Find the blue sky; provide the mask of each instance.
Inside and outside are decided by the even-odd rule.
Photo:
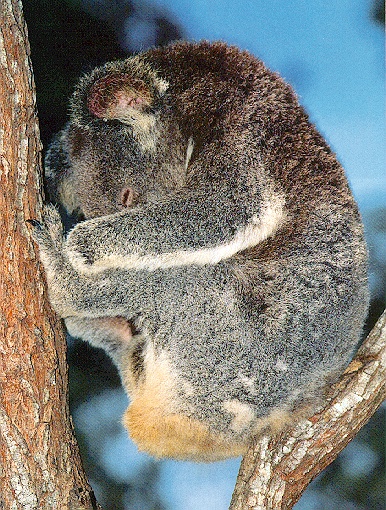
[[[366,209],[386,203],[384,81],[383,30],[370,19],[371,0],[343,0],[328,2],[321,0],[272,0],[268,2],[264,0],[154,0],[154,4],[163,8],[179,22],[189,39],[220,39],[249,50],[292,83],[314,122],[327,139],[345,167],[355,195],[362,209]]]

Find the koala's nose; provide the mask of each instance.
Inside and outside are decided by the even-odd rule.
[[[133,207],[136,203],[139,197],[139,194],[132,188],[130,187],[126,187],[128,188],[123,188],[120,194],[119,200],[119,204],[123,206],[124,207]]]

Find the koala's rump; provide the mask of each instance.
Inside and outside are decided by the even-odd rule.
[[[212,266],[179,268],[166,272],[160,283],[158,295],[163,297],[155,304],[158,314],[154,324],[155,332],[151,342],[150,358],[164,368],[164,376],[148,379],[147,374],[158,372],[145,363],[142,393],[155,396],[150,407],[171,420],[164,430],[190,430],[185,439],[198,445],[196,431],[210,450],[223,451],[211,445],[211,432],[231,451],[238,451],[259,428],[286,420],[289,413],[314,401],[327,379],[341,371],[348,362],[359,337],[362,320],[366,310],[365,257],[362,253],[362,264],[353,261],[361,244],[359,237],[350,246],[343,240],[345,247],[336,245],[334,260],[323,244],[307,241],[313,249],[306,251],[304,238],[297,252],[271,260],[241,258]],[[141,417],[149,407],[142,399],[134,400],[126,422],[133,429],[132,417],[140,412]],[[167,393],[157,393],[154,388],[161,389]],[[159,423],[158,413],[154,423]],[[156,380],[156,387],[149,381]]]

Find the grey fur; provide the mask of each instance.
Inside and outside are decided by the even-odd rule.
[[[366,266],[367,255],[360,218],[342,170],[331,151],[309,121],[289,86],[249,54],[219,43],[181,44],[153,50],[129,60],[109,64],[82,78],[74,94],[70,122],[50,147],[45,165],[50,195],[69,210],[83,214],[87,218],[62,239],[60,219],[54,208],[46,208],[44,229],[34,229],[47,275],[52,305],[65,320],[71,333],[107,350],[126,379],[129,360],[136,356],[134,386],[147,378],[143,360],[150,345],[158,357],[165,353],[177,377],[172,412],[196,420],[231,443],[246,444],[276,411],[295,412],[309,404],[314,408],[326,384],[344,370],[360,338],[368,301]],[[129,207],[119,206],[124,190],[131,190]],[[121,333],[120,324],[132,325],[132,332]],[[181,457],[201,458],[181,451]],[[122,80],[137,78],[126,87]],[[108,322],[117,317],[118,328]],[[204,461],[217,458],[204,453]]]

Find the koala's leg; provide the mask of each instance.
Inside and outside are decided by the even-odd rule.
[[[158,287],[165,276],[156,271],[110,269],[94,275],[86,276],[75,269],[64,251],[60,219],[55,209],[47,208],[44,226],[34,222],[35,230],[34,236],[39,244],[42,260],[45,267],[51,302],[58,313],[67,320],[71,332],[90,340],[94,329],[96,336],[92,343],[96,342],[105,348],[106,339],[102,338],[103,332],[108,334],[108,350],[118,366],[124,384],[131,398],[131,403],[123,421],[139,448],[159,457],[169,457],[212,461],[244,453],[247,444],[233,442],[217,433],[212,432],[205,423],[190,417],[191,413],[180,394],[190,389],[183,386],[188,383],[176,372],[175,365],[164,348],[155,348],[151,340],[135,334],[130,340],[130,334],[119,319],[112,324],[106,317],[126,317],[134,322],[151,307],[154,300],[154,289]],[[113,352],[118,341],[120,348]]]
[[[143,360],[142,353],[146,342],[144,336],[137,333],[133,333],[133,327],[131,323],[123,317],[105,317],[89,319],[70,317],[65,320],[66,327],[70,335],[88,342],[95,347],[103,349],[111,358],[119,370],[122,381],[130,396],[134,394],[143,370]]]
[[[129,321],[123,317],[105,317],[90,319],[68,317],[65,321],[66,328],[70,335],[76,338],[80,338],[88,342],[95,347],[104,349],[110,355],[114,361],[120,355],[121,351],[130,347],[133,342],[133,336],[132,327]]]

